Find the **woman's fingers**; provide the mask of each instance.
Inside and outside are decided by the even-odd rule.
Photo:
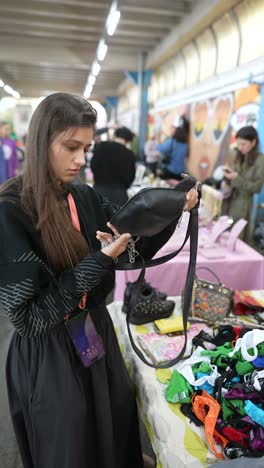
[[[100,231],[96,231],[96,237],[100,242],[104,242],[111,243],[113,240],[113,236],[111,234],[104,232]]]
[[[120,255],[126,250],[128,243],[128,242],[131,237],[131,235],[126,233],[121,235],[115,240],[113,242],[102,249],[102,252],[109,256],[113,257],[111,258],[116,258]]]
[[[196,189],[192,188],[188,193],[187,191],[186,198],[186,203],[184,209],[184,211],[188,211],[192,209],[197,204],[198,200],[198,193]]]
[[[110,222],[108,222],[107,225],[113,232],[116,237],[119,237],[120,235],[120,234],[113,225],[112,226]]]

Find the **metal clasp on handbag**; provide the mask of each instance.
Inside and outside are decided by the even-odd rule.
[[[135,263],[135,260],[139,253],[136,249],[135,246],[136,242],[139,240],[140,236],[138,236],[134,241],[131,237],[131,239],[129,239],[127,247],[128,254],[129,258],[129,262],[131,263]]]

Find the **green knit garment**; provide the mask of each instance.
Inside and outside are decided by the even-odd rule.
[[[235,414],[236,416],[236,411],[238,411],[242,417],[246,415],[245,408],[245,404],[243,400],[239,399],[226,400],[223,396],[221,403],[221,408],[223,415],[223,420],[232,419]]]
[[[166,390],[166,400],[171,403],[190,403],[192,394],[194,393],[192,387],[184,377],[175,369],[169,384]]]

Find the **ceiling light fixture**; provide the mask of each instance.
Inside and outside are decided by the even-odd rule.
[[[94,84],[99,73],[101,69],[101,65],[97,62],[102,62],[105,58],[108,48],[108,46],[105,41],[106,35],[111,36],[115,33],[118,24],[121,16],[121,14],[118,8],[118,4],[119,4],[118,0],[113,0],[106,21],[104,28],[103,35],[100,40],[97,47],[96,54],[96,58],[92,66],[91,70],[91,74],[89,75],[85,90],[84,91],[84,96],[88,99],[92,91],[92,88],[90,90],[90,86],[93,87]]]
[[[20,98],[20,94],[10,86],[6,84],[0,79],[0,87],[3,88],[6,92],[7,93],[11,95],[15,98],[18,99]]]
[[[93,86],[96,80],[96,77],[94,75],[90,75],[88,79],[88,84],[92,86]]]
[[[97,57],[99,61],[103,61],[106,55],[108,47],[104,39],[101,39],[98,46],[97,53]]]
[[[106,25],[108,35],[111,36],[115,33],[116,28],[119,22],[120,18],[121,15],[119,10],[115,9],[111,10],[113,11],[110,10]]]
[[[97,76],[98,76],[99,73],[101,68],[100,64],[98,62],[94,62],[96,63],[93,63],[91,73],[92,71],[92,75]]]
[[[86,85],[88,86],[86,86],[84,94],[86,95],[89,94],[90,95],[93,89],[93,86],[88,84]]]
[[[19,97],[20,99],[20,95],[17,91],[13,90],[14,89],[10,86],[6,84],[4,86],[4,90],[9,94],[18,99]]]

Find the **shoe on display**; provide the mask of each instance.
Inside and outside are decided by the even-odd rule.
[[[149,295],[153,290],[157,292],[158,297],[162,300],[166,300],[167,298],[167,294],[158,290],[157,288],[152,287],[150,283],[149,283],[145,281],[144,282],[142,286],[141,291],[144,295]],[[127,306],[129,302],[132,293],[135,287],[135,283],[131,282],[127,282],[125,291],[124,296],[124,301],[122,309],[123,313],[127,313]]]
[[[162,318],[167,318],[172,314],[175,305],[174,301],[166,300],[166,294],[162,293],[151,287],[151,285],[147,283],[144,283],[138,295],[137,302],[134,308],[132,315],[130,315],[130,321],[132,324],[139,325],[149,323]],[[133,293],[134,289],[134,283],[127,283],[122,310],[126,314],[130,305],[131,297]]]

